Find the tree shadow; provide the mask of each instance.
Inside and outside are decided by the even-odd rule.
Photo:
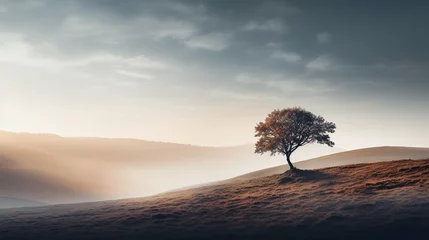
[[[307,170],[296,169],[292,170],[289,170],[283,173],[279,183],[284,184],[292,182],[309,182],[325,180],[333,179],[335,176],[316,170]]]

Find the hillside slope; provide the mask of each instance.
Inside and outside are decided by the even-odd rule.
[[[427,234],[429,226],[429,159],[417,161],[407,160],[366,164],[349,165],[295,173],[289,172],[251,180],[205,187],[178,192],[168,193],[145,198],[21,209],[0,210],[0,236],[5,239],[144,239],[311,239],[419,239]]]
[[[220,148],[195,146],[179,144],[153,142],[133,139],[79,138],[68,138],[50,134],[13,133],[0,131],[0,196],[19,198],[49,203],[61,203],[145,196],[185,186],[211,181],[216,181],[259,169],[271,164],[276,165],[276,161],[265,161],[259,156],[253,154],[252,146],[224,147]]]
[[[429,158],[429,148],[401,147],[379,147],[367,148],[337,153],[294,163],[296,167],[303,169],[314,169],[345,165],[349,164],[370,163],[395,160],[411,159],[416,160]],[[280,174],[288,170],[289,166],[286,164],[280,166],[264,169],[239,176],[226,181],[244,180],[248,180],[256,178],[268,176],[276,174]]]

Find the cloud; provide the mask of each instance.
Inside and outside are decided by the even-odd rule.
[[[153,19],[140,19],[138,22],[138,26],[143,26],[148,34],[152,36],[156,39],[170,38],[177,39],[184,39],[188,38],[194,34],[198,31],[197,27],[191,23],[184,21],[161,21]]]
[[[171,68],[171,66],[168,66],[164,63],[154,60],[149,57],[141,55],[137,55],[139,56],[130,57],[130,58],[119,57],[120,61],[124,61],[125,62],[131,66],[136,67],[148,68],[155,69],[162,69]]]
[[[267,86],[279,89],[285,93],[291,94],[295,94],[299,93],[299,94],[303,95],[312,94],[310,95],[319,94],[323,94],[331,92],[336,90],[340,87],[338,85],[334,87],[331,83],[323,79],[313,79],[309,80],[297,79],[289,79],[286,77],[281,80],[266,81]]]
[[[255,79],[254,79],[247,74],[245,73],[241,73],[239,74],[235,77],[235,81],[236,81],[240,83],[251,83],[255,82]]]
[[[109,27],[109,26],[96,20],[79,16],[67,16],[63,22],[61,27],[62,31],[68,35],[77,37],[82,36],[93,36],[97,35],[117,32],[116,28]]]
[[[266,44],[267,47],[274,48],[278,48],[282,46],[283,46],[283,44],[278,42],[270,42]]]
[[[160,70],[164,69],[169,68],[166,64],[153,60],[146,56],[141,55],[129,57],[125,57],[108,53],[94,53],[96,54],[91,54],[83,58],[76,59],[70,60],[61,60],[63,67],[81,67],[88,66],[94,64],[104,64],[108,66],[121,66],[137,68],[144,69],[151,69]]]
[[[244,31],[271,31],[281,33],[289,30],[289,26],[285,24],[279,19],[273,19],[261,22],[253,21],[248,22],[243,28]]]
[[[27,8],[36,8],[45,6],[45,5],[47,1],[48,0],[27,0],[24,2],[24,6]]]
[[[125,70],[120,69],[115,71],[116,73],[124,76],[133,78],[144,79],[149,80],[153,78],[153,76],[137,72],[136,72]]]
[[[307,63],[306,68],[307,66],[307,69],[315,71],[323,71],[334,68],[334,63],[331,57],[327,55],[322,55],[320,56],[314,60],[311,61]]]
[[[64,63],[39,56],[35,52],[33,46],[24,41],[24,38],[22,34],[14,33],[0,33],[0,62],[5,63],[11,63],[17,65],[32,67],[50,69],[56,69],[61,67]]]
[[[172,67],[164,63],[154,60],[151,58],[143,55],[139,55],[130,57],[126,57],[109,53],[89,53],[85,56],[80,58],[66,59],[61,59],[53,57],[44,56],[36,51],[36,47],[27,42],[22,34],[14,33],[0,33],[0,62],[23,66],[43,69],[51,71],[60,71],[69,68],[76,68],[88,66],[95,64],[102,64],[108,66],[119,66],[131,68],[163,70]]]
[[[7,12],[8,8],[4,5],[0,3],[0,13],[4,13]]]
[[[110,42],[117,43],[121,40],[128,39],[151,38],[151,39],[160,40],[167,38],[182,40],[190,37],[199,30],[197,28],[194,24],[186,21],[160,20],[154,18],[142,17],[137,18],[125,23],[109,22],[87,16],[68,16],[64,21],[62,25],[62,30],[66,35],[74,37],[90,37],[99,36],[103,42],[107,38]]]
[[[259,4],[256,6],[251,6],[255,9],[251,9],[256,13],[262,14],[266,16],[290,16],[297,15],[302,13],[302,11],[296,7],[292,6],[286,2],[284,1],[261,1],[257,0],[252,2]]]
[[[322,78],[300,75],[295,76],[291,75],[278,73],[239,73],[234,79],[239,85],[236,90],[246,89],[248,91],[240,91],[235,94],[246,92],[247,94],[254,95],[280,98],[285,96],[306,96],[310,94],[314,96],[319,94],[322,95],[326,93],[338,90],[341,86],[339,84],[335,84]]]
[[[225,85],[245,83],[251,84],[255,80],[242,76],[235,80],[228,76],[231,72],[238,72],[256,69],[270,73],[282,73],[305,83],[315,77],[335,79],[331,81],[349,81],[359,75],[361,79],[385,78],[388,73],[361,66],[375,65],[380,59],[396,63],[402,59],[408,60],[419,69],[426,69],[427,57],[421,49],[426,49],[422,44],[427,37],[424,33],[403,29],[399,23],[401,33],[395,38],[390,38],[389,44],[380,44],[385,37],[368,38],[363,34],[356,35],[351,49],[349,39],[340,36],[352,36],[357,26],[347,26],[337,20],[342,16],[326,15],[324,11],[296,2],[296,8],[280,1],[251,1],[243,3],[228,4],[222,1],[200,1],[196,4],[185,1],[150,1],[143,3],[139,1],[126,1],[120,4],[113,1],[83,1],[79,0],[66,4],[55,4],[55,1],[46,1],[45,7],[30,10],[15,1],[0,1],[8,11],[0,16],[11,24],[1,26],[0,31],[18,32],[22,36],[0,46],[0,61],[53,71],[59,71],[72,68],[98,74],[106,73],[116,77],[128,75],[127,78],[144,78],[148,76],[136,75],[143,73],[157,78],[162,74],[162,81],[183,78],[188,85],[210,87],[217,85],[218,81],[224,81]],[[398,69],[396,76],[416,82],[427,72],[415,73],[416,78],[411,79],[408,70]],[[197,75],[196,71],[225,74],[217,79],[199,77],[191,78],[187,75]],[[387,29],[384,22],[369,23],[368,19],[363,19],[370,32],[380,28]],[[400,44],[409,41],[406,33],[418,34],[420,38],[413,35],[413,44]],[[322,44],[330,44],[329,55],[324,55]],[[41,46],[44,41],[53,45],[56,49],[50,50]],[[293,35],[277,34],[287,32],[292,26],[294,30]],[[323,16],[329,25],[322,21],[313,21]],[[117,69],[128,72],[117,73]],[[184,64],[183,59],[192,64]],[[230,11],[224,11],[226,5]],[[305,28],[311,23],[311,29]],[[183,75],[178,76],[179,69]],[[390,36],[390,30],[385,33]],[[174,67],[177,71],[170,71]],[[344,78],[347,73],[350,77]]]
[[[279,97],[275,95],[271,94],[267,94],[264,92],[251,92],[239,91],[235,91],[231,89],[213,89],[208,92],[209,95],[216,98],[225,99],[244,100],[242,101],[250,100],[254,101],[273,100],[279,100]]]
[[[159,3],[162,7],[164,7],[170,9],[176,12],[181,14],[194,16],[197,15],[199,16],[204,14],[208,11],[207,10],[205,6],[201,4],[192,4],[192,5],[181,3],[183,2],[175,1],[163,1]]]
[[[272,54],[271,53],[271,58],[282,60],[288,62],[300,62],[302,59],[300,55],[296,53],[292,52],[277,51]]]
[[[326,44],[331,42],[331,35],[329,33],[325,32],[322,32],[317,34],[317,41],[322,44]]]
[[[193,49],[201,49],[213,51],[221,51],[229,46],[229,40],[232,36],[230,34],[218,33],[208,33],[210,34],[200,35],[194,36],[186,40],[185,41],[185,45],[190,48]]]

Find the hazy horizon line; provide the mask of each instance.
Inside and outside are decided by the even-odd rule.
[[[96,139],[119,140],[131,140],[147,142],[158,143],[171,144],[191,146],[195,147],[208,148],[227,148],[242,147],[252,145],[253,147],[254,143],[249,143],[251,142],[235,145],[201,145],[189,143],[177,142],[173,142],[158,140],[152,140],[144,139],[136,137],[122,137],[100,136],[78,135],[71,135],[54,133],[44,132],[38,132],[16,131],[10,130],[0,129],[0,133],[24,134],[35,135],[39,135],[52,136],[61,138],[76,139]],[[397,145],[373,145],[375,146],[370,146],[354,148],[349,149],[340,147],[334,147],[342,152],[351,151],[362,149],[374,148],[385,147],[397,147],[420,148],[429,148],[429,147],[425,146],[419,146]]]
[[[134,140],[147,142],[158,143],[185,145],[197,147],[212,148],[224,148],[241,147],[251,145],[255,144],[250,142],[241,144],[233,145],[202,145],[180,142],[173,142],[158,140],[152,140],[144,139],[136,137],[121,137],[101,136],[79,135],[72,135],[55,133],[45,132],[39,132],[17,131],[0,129],[0,133],[22,134],[37,135],[41,135],[57,137],[61,138],[86,139],[100,139],[123,140]]]

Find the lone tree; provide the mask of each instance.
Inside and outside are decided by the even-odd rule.
[[[331,122],[327,122],[323,117],[314,114],[299,107],[298,107],[275,110],[268,115],[264,122],[259,122],[255,128],[255,137],[259,137],[259,139],[255,145],[255,153],[262,154],[266,152],[270,152],[272,156],[278,154],[284,154],[291,170],[295,170],[290,158],[293,152],[302,146],[312,143],[326,144],[331,147],[335,145],[330,139],[329,133],[334,133],[336,128],[335,124]]]

